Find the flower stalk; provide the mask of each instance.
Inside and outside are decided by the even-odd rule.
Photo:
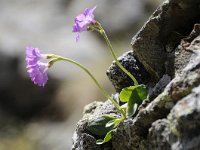
[[[49,63],[51,67],[55,62],[62,60],[69,62],[77,66],[83,70],[89,75],[100,90],[105,97],[111,101],[117,110],[121,113],[124,118],[126,118],[126,114],[125,113],[121,108],[117,102],[107,93],[97,80],[94,76],[86,67],[79,63],[73,60],[57,55],[50,55],[49,54],[48,59],[52,58],[52,59]]]
[[[139,85],[138,84],[138,83],[135,77],[128,71],[126,71],[128,70],[124,68],[118,60],[116,55],[115,54],[114,50],[110,41],[105,31],[99,22],[96,22],[95,24],[91,26],[91,30],[92,29],[96,31],[102,35],[105,40],[107,45],[108,45],[110,52],[116,62],[116,63],[122,71],[128,75],[133,81],[135,86]]]
[[[77,33],[76,40],[78,42],[80,38],[80,33],[84,31],[92,31],[94,30],[100,33],[104,38],[114,59],[121,70],[129,76],[137,87],[138,83],[135,77],[128,71],[123,67],[117,59],[117,57],[114,52],[113,48],[107,35],[105,31],[99,22],[94,19],[94,15],[93,13],[96,8],[96,6],[90,9],[85,9],[85,11],[76,17],[75,16],[74,23],[72,31]]]

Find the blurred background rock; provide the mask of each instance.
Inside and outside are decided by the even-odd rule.
[[[90,8],[97,5],[95,13],[96,19],[100,21],[110,36],[118,56],[131,49],[130,42],[132,37],[154,10],[161,2],[160,0],[63,0],[0,0],[0,74],[0,150],[68,150],[71,146],[71,138],[75,128],[76,122],[81,118],[84,105],[96,100],[100,101],[105,100],[90,78],[81,70],[72,65],[61,62],[57,63],[54,67],[49,70],[50,79],[44,88],[38,87],[33,84],[28,77],[25,66],[25,46],[31,46],[40,48],[43,53],[53,53],[62,55],[78,61],[87,66],[102,84],[110,93],[114,93],[114,89],[106,76],[106,70],[110,65],[113,59],[108,52],[105,43],[96,33],[88,32],[81,34],[81,39],[79,43],[75,42],[75,34],[71,32],[73,23],[73,17],[82,12],[86,7]]]

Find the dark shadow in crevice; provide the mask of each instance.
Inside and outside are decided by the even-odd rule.
[[[176,69],[175,66],[175,50],[177,47],[181,42],[181,40],[185,38],[190,34],[194,27],[194,24],[198,23],[200,20],[200,1],[198,0],[185,1],[181,1],[175,0],[177,1],[171,1],[171,2],[167,8],[163,7],[163,11],[167,11],[167,13],[162,13],[165,14],[171,14],[167,17],[165,16],[161,16],[161,18],[165,18],[166,20],[167,21],[164,20],[160,30],[159,37],[160,41],[163,45],[164,48],[166,52],[166,60],[164,65],[165,67],[165,72],[163,72],[163,74],[167,74],[172,78],[174,78]]]

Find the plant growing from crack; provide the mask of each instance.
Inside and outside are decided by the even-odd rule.
[[[96,31],[104,38],[115,61],[119,68],[131,78],[134,84],[133,86],[127,87],[123,89],[120,93],[120,101],[124,103],[122,106],[111,96],[103,88],[98,81],[86,67],[79,63],[73,60],[58,55],[50,54],[42,54],[38,48],[28,47],[26,49],[26,60],[27,68],[29,75],[31,79],[36,85],[44,87],[47,82],[48,78],[47,72],[49,68],[53,66],[53,64],[59,61],[65,61],[71,63],[85,71],[89,75],[105,97],[110,100],[121,115],[120,117],[109,116],[109,115],[105,116],[101,116],[89,122],[88,129],[91,132],[96,135],[105,136],[104,139],[97,140],[96,144],[102,144],[111,140],[114,131],[121,122],[126,119],[132,117],[137,114],[138,108],[142,103],[143,99],[147,99],[148,93],[147,87],[144,85],[139,85],[135,77],[121,65],[116,56],[112,46],[108,37],[105,31],[99,22],[94,19],[93,13],[96,7],[90,8],[92,9],[87,9],[81,14],[76,17],[74,21],[73,29],[72,31],[77,33],[76,39],[77,43],[80,39],[80,33],[84,31]],[[43,63],[41,59],[45,59],[50,60],[46,63]]]

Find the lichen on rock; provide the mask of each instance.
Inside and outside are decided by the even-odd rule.
[[[148,149],[161,149],[159,150],[166,149],[178,150],[181,149],[199,149],[200,145],[200,130],[199,132],[200,125],[200,121],[199,123],[200,117],[200,86],[199,86],[195,88],[194,88],[190,94],[179,101],[173,108],[170,112],[166,119],[162,119],[157,121],[153,123],[151,128],[149,130],[148,139],[147,141]]]

